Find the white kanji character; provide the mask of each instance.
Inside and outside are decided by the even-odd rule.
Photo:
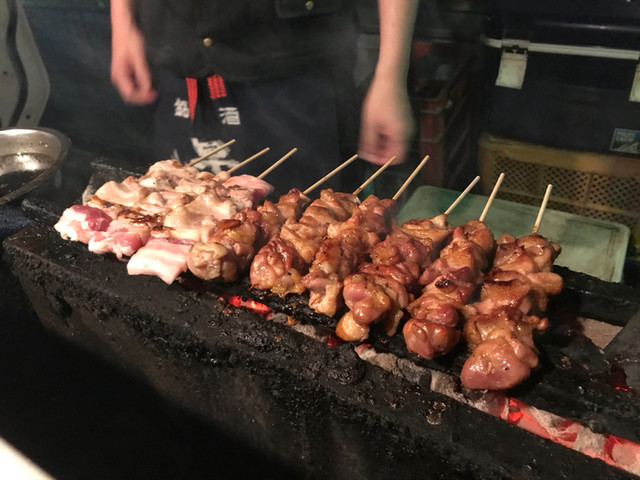
[[[222,124],[231,125],[241,125],[238,109],[234,107],[219,107],[219,115],[222,120]]]
[[[189,109],[187,100],[182,99],[177,97],[173,105],[174,107],[174,117],[189,118],[190,114],[189,113]]]

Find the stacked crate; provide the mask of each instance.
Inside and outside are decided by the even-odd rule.
[[[503,171],[506,176],[497,197],[530,204],[539,204],[547,184],[553,185],[549,204],[550,208],[620,223],[629,227],[632,233],[631,254],[636,255],[640,246],[640,72],[640,9],[635,5],[615,0],[608,11],[600,9],[575,10],[575,14],[560,14],[550,2],[536,4],[498,2],[488,18],[481,46],[482,73],[479,118],[484,134],[479,136],[477,157],[486,194],[497,177]]]
[[[499,193],[500,198],[533,205],[539,204],[548,184],[554,185],[548,208],[615,222],[628,226],[632,233],[632,252],[640,251],[640,161],[634,158],[553,148],[495,137],[484,133],[479,139],[478,155],[483,188],[488,193],[500,174],[506,173]]]

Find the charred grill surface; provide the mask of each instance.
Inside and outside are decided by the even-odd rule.
[[[21,282],[43,324],[147,380],[162,393],[232,433],[239,434],[261,450],[321,478],[413,478],[423,468],[436,473],[434,478],[542,479],[547,478],[636,478],[632,475],[527,432],[430,389],[431,376],[437,372],[458,376],[468,353],[462,344],[445,356],[430,361],[408,353],[402,335],[386,336],[381,328],[372,328],[368,341],[378,352],[409,360],[418,370],[390,372],[359,359],[351,344],[326,343],[338,320],[312,311],[306,295],[288,295],[285,299],[266,291],[252,289],[246,276],[230,284],[216,285],[187,274],[168,286],[155,277],[127,275],[125,265],[111,255],[94,255],[84,245],[63,240],[52,228],[62,210],[50,205],[34,202],[22,205],[37,222],[4,242],[5,258]],[[640,442],[640,402],[637,394],[616,389],[619,379],[601,351],[575,326],[580,315],[623,327],[640,309],[640,291],[623,285],[609,283],[559,267],[553,267],[564,279],[564,290],[550,302],[548,312],[551,328],[535,341],[541,352],[541,365],[526,382],[509,393],[527,404],[577,421],[592,429]],[[243,308],[232,307],[221,297],[230,295],[255,300],[294,319],[300,329],[293,328],[282,315],[271,320]],[[101,164],[96,167],[98,178],[117,178],[117,168]]]
[[[5,242],[6,256],[45,325],[144,377],[166,395],[233,433],[241,432],[255,446],[321,478],[345,478],[345,472],[364,478],[412,478],[420,468],[437,472],[436,478],[458,479],[469,478],[553,478],[576,475],[615,479],[634,478],[629,474],[534,435],[431,390],[429,373],[410,383],[404,375],[394,375],[360,360],[348,343],[332,348],[279,322],[227,304],[217,294],[177,284],[167,286],[154,277],[129,277],[123,265],[108,256],[94,256],[82,245],[63,241],[52,229],[35,225],[27,228]],[[419,360],[434,368],[455,371],[460,364]],[[381,341],[379,347],[402,354],[394,339]],[[547,382],[545,374],[531,389],[538,389]],[[575,408],[585,422],[589,413]],[[517,449],[494,446],[518,444]]]
[[[603,281],[597,278],[559,266],[554,266],[554,271],[562,276],[564,283],[563,290],[554,301],[560,303],[571,305],[573,309],[586,317],[602,320],[617,326],[625,326],[630,319],[640,310],[640,289],[625,285]]]

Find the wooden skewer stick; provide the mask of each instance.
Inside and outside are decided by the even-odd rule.
[[[537,233],[541,223],[543,214],[546,208],[550,195],[552,188],[552,184],[548,184],[539,210],[538,215],[531,233]]]
[[[392,198],[393,200],[397,200],[398,198],[419,172],[427,161],[430,159],[429,155],[426,155],[423,159],[418,165]]]
[[[475,185],[480,179],[480,176],[476,176],[472,181],[466,188],[456,199],[449,207],[444,213],[445,215],[449,215],[450,213],[466,195]]]
[[[327,174],[319,180],[305,190],[304,189],[303,194],[308,194],[335,174],[337,173],[357,158],[359,158],[357,154],[351,157],[333,170]]]
[[[479,218],[479,221],[483,222],[497,193],[502,182],[504,178],[505,174],[502,172],[498,178],[489,197],[481,214]]]
[[[262,150],[244,160],[228,170],[226,172],[230,174],[236,170],[244,166],[252,161],[270,150],[270,149],[271,148],[267,147]]]
[[[294,148],[291,150],[281,158],[263,172],[257,177],[257,178],[261,179],[267,175],[273,170],[290,157],[297,151],[297,148]]]
[[[190,167],[203,160],[229,146],[233,144],[237,140],[233,139],[219,146],[214,148],[208,152],[201,156],[191,161],[186,165]]]
[[[359,187],[353,192],[353,195],[357,195],[359,193],[370,183],[388,167],[392,162],[396,160],[397,156],[393,156],[375,172]]]

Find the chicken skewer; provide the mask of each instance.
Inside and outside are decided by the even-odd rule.
[[[548,319],[544,317],[549,296],[560,292],[562,288],[562,278],[551,271],[553,262],[561,250],[559,246],[541,236],[537,232],[551,189],[549,185],[544,198],[532,233],[519,238],[504,234],[497,239],[497,249],[492,268],[483,284],[479,301],[466,307],[465,312],[466,320],[464,336],[472,352],[462,368],[461,379],[464,386],[470,389],[502,390],[512,388],[526,379],[538,364],[538,353],[533,340],[534,333],[544,331],[548,326]]]
[[[417,281],[421,273],[437,256],[439,249],[450,239],[450,227],[446,219],[450,213],[479,180],[477,176],[451,205],[446,212],[430,219],[410,220],[399,226],[395,226],[383,241],[374,246],[369,253],[370,261],[361,264],[357,272],[344,279],[343,298],[348,310],[340,319],[336,328],[336,335],[346,341],[363,341],[368,337],[371,323],[382,322],[388,335],[394,335],[407,306],[417,292]]]
[[[334,192],[328,189],[321,191],[320,197],[309,205],[299,220],[286,222],[281,229],[256,255],[251,263],[250,272],[251,287],[269,291],[283,297],[290,293],[302,293],[305,289],[302,280],[313,260],[330,224],[344,221],[349,218],[360,203],[356,193],[362,190],[376,177],[375,173],[351,194]],[[392,158],[375,172],[380,172],[396,159]]]
[[[451,242],[441,250],[439,257],[422,274],[418,283],[424,285],[421,295],[406,308],[412,317],[403,326],[403,334],[408,351],[428,359],[448,353],[459,341],[461,334],[459,327],[462,319],[462,308],[469,300],[482,281],[484,273],[489,265],[495,242],[492,234],[483,222],[505,175],[501,174],[496,183],[479,219],[470,221],[453,229]]]
[[[329,225],[326,236],[320,245],[309,271],[302,279],[303,286],[309,291],[309,306],[318,313],[333,316],[343,304],[341,296],[344,278],[356,271],[358,267],[367,257],[369,250],[383,239],[392,227],[392,219],[396,211],[396,199],[422,168],[428,159],[428,154],[417,166],[407,180],[391,199],[379,199],[373,195],[366,198],[356,209],[350,218],[342,222]]]

